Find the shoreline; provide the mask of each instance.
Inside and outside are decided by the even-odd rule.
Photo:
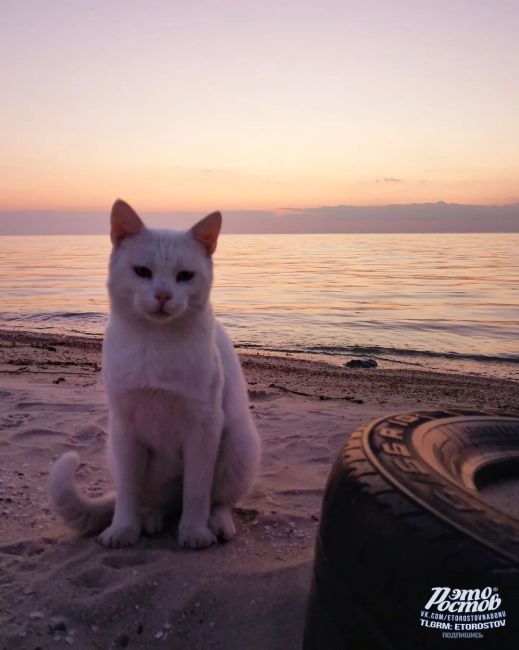
[[[287,393],[324,400],[333,399],[362,403],[376,392],[380,401],[399,393],[408,401],[417,401],[421,406],[425,400],[424,390],[435,389],[436,393],[428,392],[432,406],[459,406],[465,403],[477,408],[488,408],[519,411],[519,380],[457,372],[448,372],[410,368],[350,368],[329,362],[312,360],[285,355],[260,352],[245,352],[237,350],[246,375],[254,375],[256,382]],[[37,363],[44,366],[49,363],[57,368],[61,364],[52,359],[52,348],[66,348],[79,351],[88,356],[87,363],[93,363],[97,372],[101,370],[100,361],[102,338],[92,339],[82,336],[0,329],[0,347],[11,358],[6,362],[24,368],[23,358],[16,360],[16,348],[30,347],[38,358]],[[27,366],[31,366],[31,359],[27,358]]]
[[[379,369],[405,369],[454,375],[478,376],[482,377],[508,379],[519,382],[519,357],[488,356],[465,353],[445,352],[444,353],[418,350],[394,350],[374,345],[366,347],[358,346],[330,351],[315,349],[303,349],[280,348],[266,344],[262,346],[255,343],[242,343],[235,341],[235,348],[242,357],[259,356],[309,361],[343,368],[347,361],[370,358],[376,362]],[[76,330],[54,331],[50,329],[12,326],[6,323],[0,323],[0,335],[8,340],[31,341],[61,344],[66,343],[74,347],[88,349],[100,349],[103,339],[103,332],[87,333]]]

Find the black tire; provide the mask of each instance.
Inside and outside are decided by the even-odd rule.
[[[317,538],[313,580],[306,618],[304,650],[432,650],[438,648],[493,648],[501,650],[519,649],[519,521],[479,500],[476,488],[495,474],[509,473],[519,467],[519,417],[458,410],[409,413],[379,419],[355,431],[346,442],[329,476]],[[436,612],[436,604],[424,609],[436,587],[477,590],[464,595],[469,610],[463,613]],[[477,634],[483,638],[446,638],[442,634]],[[456,629],[454,625],[480,625],[487,623],[488,629]],[[446,615],[480,617],[472,620],[446,619]],[[432,624],[452,625],[451,629],[422,626]],[[453,603],[451,591],[444,602]],[[443,619],[431,618],[442,613]]]

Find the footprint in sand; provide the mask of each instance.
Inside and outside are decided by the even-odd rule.
[[[54,439],[59,438],[66,438],[67,434],[59,431],[47,429],[36,429],[14,432],[11,439],[15,439],[25,441],[36,441],[43,440],[50,437]]]
[[[18,431],[13,432],[10,436],[10,443],[24,449],[27,456],[39,456],[43,451],[45,454],[50,453],[51,446],[55,453],[60,450],[79,450],[85,446],[80,442],[73,440],[69,434],[58,430],[34,428],[26,430]]]
[[[104,440],[107,436],[106,432],[100,427],[95,425],[90,425],[83,427],[74,433],[74,439],[84,442],[95,440],[95,441],[99,441]]]
[[[111,589],[125,579],[126,581],[124,569],[131,569],[148,564],[155,560],[149,553],[136,551],[126,552],[110,551],[112,552],[101,555],[96,553],[83,560],[82,565],[78,571],[74,570],[68,577],[68,581],[76,587],[88,590],[102,590]],[[90,563],[90,566],[83,566]],[[77,566],[77,562],[73,563]]]
[[[19,427],[27,422],[32,417],[28,414],[23,414],[12,414],[4,416],[0,418],[0,430]]]
[[[146,564],[150,562],[150,554],[134,552],[122,555],[121,555],[112,552],[101,558],[101,563],[105,566],[110,568],[121,569],[139,566]]]
[[[69,582],[75,586],[90,589],[100,589],[109,585],[111,581],[107,571],[104,567],[96,566],[98,567],[90,567],[82,570],[75,575],[68,578]]]
[[[55,411],[78,412],[94,412],[98,410],[98,406],[91,404],[56,403],[40,402],[28,401],[30,402],[19,402],[15,407],[22,410],[29,409],[37,411]]]
[[[0,554],[12,556],[31,557],[35,555],[39,555],[45,551],[45,545],[36,541],[28,540],[5,545],[0,547]]]

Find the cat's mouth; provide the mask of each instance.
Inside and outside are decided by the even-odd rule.
[[[147,317],[154,321],[161,322],[168,321],[174,319],[178,314],[174,312],[172,313],[167,311],[163,309],[165,308],[161,307],[151,312],[148,312]]]
[[[161,319],[167,318],[171,317],[171,314],[167,312],[162,308],[157,309],[159,310],[154,311],[151,315],[154,317]]]

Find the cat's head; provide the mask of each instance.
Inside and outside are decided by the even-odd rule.
[[[189,231],[180,231],[148,229],[130,206],[118,199],[113,206],[111,216],[111,238],[113,246],[109,268],[108,287],[113,311],[130,319],[143,319],[160,324],[165,324],[204,308],[208,301],[212,282],[212,255],[216,248],[222,220],[219,212],[212,213],[197,223]]]

